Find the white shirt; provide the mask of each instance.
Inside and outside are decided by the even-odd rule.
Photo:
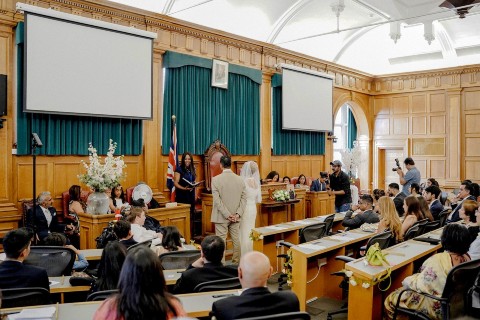
[[[142,226],[141,226],[137,224],[131,224],[131,230],[133,235],[133,239],[138,242],[143,242],[148,240],[152,240],[152,245],[156,246],[157,245],[161,244],[161,239],[157,238],[157,234],[153,231],[152,230],[148,230]]]

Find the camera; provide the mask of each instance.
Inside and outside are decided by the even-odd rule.
[[[392,171],[398,171],[396,170],[401,169],[399,160],[398,159],[398,158],[395,159],[396,165],[398,167],[392,168]]]

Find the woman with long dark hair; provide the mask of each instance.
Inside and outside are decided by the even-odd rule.
[[[161,232],[163,236],[162,238],[162,242],[161,246],[157,246],[158,250],[157,251],[158,254],[160,254],[168,252],[179,251],[184,249],[182,245],[180,232],[176,226],[164,226]]]
[[[107,244],[102,253],[101,259],[99,265],[97,274],[98,278],[96,282],[92,288],[92,292],[99,291],[116,289],[119,279],[120,273],[126,257],[126,249],[124,245],[117,241],[112,241]]]
[[[128,202],[126,201],[126,197],[122,186],[120,185],[117,186],[111,190],[109,202],[110,211],[115,212],[116,209],[120,209],[122,211],[125,207],[129,206]]]
[[[178,299],[166,291],[166,285],[160,261],[153,251],[146,247],[141,246],[130,251],[123,266],[118,285],[118,289],[119,293],[104,301],[94,315],[94,320],[167,320],[187,315]]]
[[[78,185],[72,185],[69,189],[69,195],[68,214],[66,218],[67,225],[65,229],[65,234],[68,238],[70,242],[74,247],[79,248],[80,246],[80,241],[79,237],[80,231],[80,224],[78,214],[80,213],[84,213],[86,209],[86,204],[81,199],[81,187]]]
[[[193,236],[193,227],[195,204],[195,188],[191,185],[195,183],[196,175],[192,154],[188,152],[184,152],[182,156],[181,163],[176,169],[174,176],[174,182],[176,193],[176,202],[181,203],[190,204],[191,231]]]
[[[405,218],[402,224],[402,237],[405,233],[405,232],[417,222],[425,218],[420,208],[420,202],[416,196],[410,195],[405,198],[404,201]]]

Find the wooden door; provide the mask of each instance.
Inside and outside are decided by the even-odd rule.
[[[380,182],[379,180],[380,186],[383,182],[382,190],[386,190],[386,189],[390,183],[398,183],[400,186],[398,174],[391,169],[396,167],[395,158],[399,159],[401,167],[403,162],[404,156],[403,149],[399,148],[388,148],[383,150],[383,161],[379,157],[379,163],[381,163],[382,171],[379,172]]]

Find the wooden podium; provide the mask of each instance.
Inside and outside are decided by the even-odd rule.
[[[327,192],[325,191],[316,192],[312,191],[306,191],[306,197],[305,201],[306,205],[306,217],[309,218],[315,217],[321,215],[327,215],[335,212],[335,196],[329,196]]]
[[[148,215],[158,220],[162,226],[173,225],[177,227],[188,243],[191,238],[190,231],[190,205],[186,204],[179,204],[176,207],[168,208],[149,209]],[[114,220],[114,214],[107,214],[95,215],[84,213],[78,214],[80,222],[80,249],[92,249],[96,248],[96,243],[95,239],[100,235],[109,222]]]

